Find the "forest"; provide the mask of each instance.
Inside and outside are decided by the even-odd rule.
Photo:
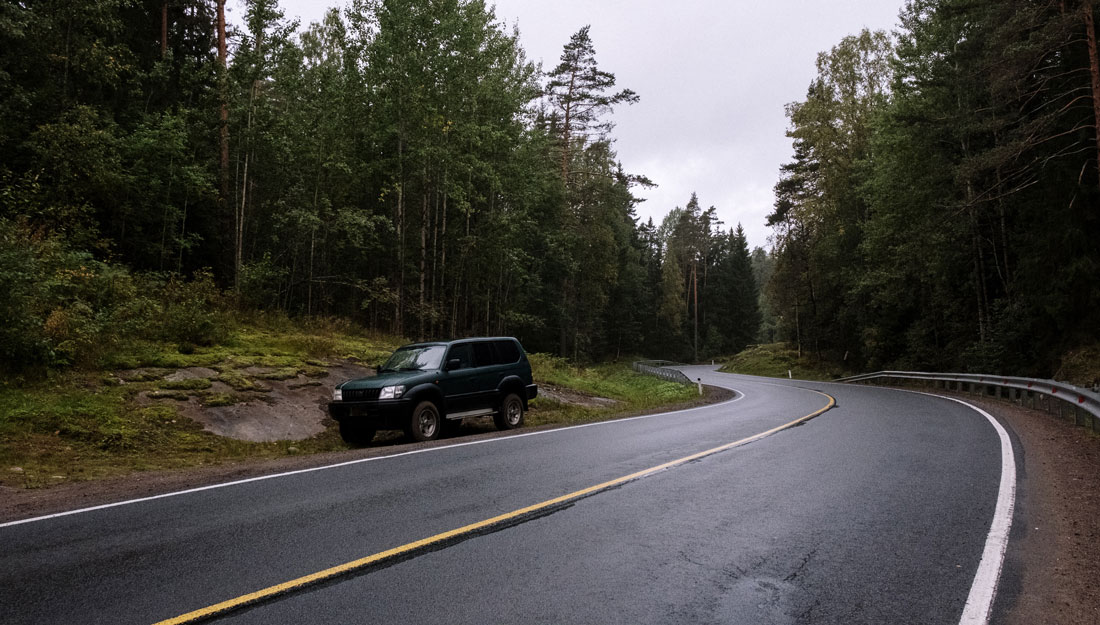
[[[226,24],[224,0],[22,0],[0,4],[0,292],[0,369],[19,371],[95,365],[122,341],[153,339],[177,342],[182,350],[217,342],[231,313],[262,311],[297,318],[336,317],[411,340],[477,335],[515,335],[527,348],[585,361],[636,355],[696,361],[735,353],[752,343],[788,341],[809,357],[842,362],[848,370],[901,368],[1051,375],[1065,351],[1097,343],[1100,219],[1098,215],[1100,88],[1092,1],[909,0],[894,33],[859,31],[818,56],[817,76],[787,111],[793,155],[777,174],[769,248],[750,250],[740,224],[722,224],[715,208],[692,194],[658,223],[637,218],[638,190],[654,184],[643,172],[625,172],[615,153],[613,112],[642,99],[597,62],[597,35],[581,22],[552,67],[527,59],[517,31],[506,28],[483,0],[354,0],[312,25],[288,20],[275,0],[248,0],[237,24]]]
[[[774,272],[765,290],[782,336],[796,342],[800,350],[854,363],[854,370],[894,368],[1051,376],[1057,372],[1065,353],[1097,346],[1100,317],[1100,228],[1097,130],[1100,126],[1100,83],[1092,2],[1001,0],[909,0],[901,12],[899,29],[893,34],[862,31],[818,56],[818,77],[809,85],[805,99],[788,106],[793,155],[781,172],[772,213]]]
[[[613,150],[613,109],[640,99],[597,64],[593,39],[584,25],[563,46],[560,63],[546,72],[526,58],[516,33],[506,30],[483,1],[358,0],[306,28],[288,20],[273,0],[248,1],[242,24],[225,25],[224,1],[79,1],[7,3],[0,19],[2,102],[0,186],[0,287],[17,294],[0,305],[9,324],[0,331],[0,347],[8,363],[62,365],[93,361],[110,341],[149,333],[200,345],[215,338],[186,317],[209,306],[281,311],[290,316],[333,315],[414,340],[479,334],[519,336],[527,348],[583,359],[648,352],[686,358],[735,351],[756,337],[756,292],[744,233],[721,225],[693,196],[659,225],[638,222],[632,190],[651,181],[622,169]],[[706,314],[730,306],[745,314]]]

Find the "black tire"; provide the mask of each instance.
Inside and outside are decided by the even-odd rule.
[[[501,403],[498,411],[494,418],[494,422],[499,430],[508,430],[518,428],[522,426],[524,418],[524,407],[522,399],[516,394],[512,393],[505,396]]]
[[[441,414],[437,406],[432,401],[422,401],[414,408],[405,431],[414,441],[427,441],[437,439],[440,435],[443,427]]]
[[[360,447],[368,445],[372,440],[376,432],[375,428],[367,426],[361,423],[346,421],[339,422],[341,436],[346,443],[354,447]]]

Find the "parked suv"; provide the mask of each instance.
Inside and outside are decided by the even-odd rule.
[[[339,424],[342,437],[351,445],[366,445],[378,429],[401,429],[416,441],[434,440],[446,431],[456,430],[464,418],[492,416],[497,427],[503,430],[517,428],[522,424],[528,400],[537,396],[537,386],[533,382],[530,364],[522,347],[514,337],[472,338],[446,342],[429,342],[407,345],[396,350],[385,364],[378,368],[378,376],[347,381],[334,388],[333,401],[328,404],[328,412]]]

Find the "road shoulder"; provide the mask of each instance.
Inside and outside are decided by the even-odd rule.
[[[485,426],[466,428],[472,434],[422,443],[407,443],[398,437],[368,448],[290,456],[285,458],[246,460],[187,468],[133,473],[124,476],[64,484],[49,488],[20,489],[0,485],[0,523],[137,499],[230,482],[320,467],[362,459],[389,456],[432,447],[442,447],[481,440],[562,428],[569,426],[560,424],[523,428],[519,430],[500,432]],[[650,410],[617,413],[610,420],[653,414],[661,414],[729,400],[735,395],[727,389],[705,385],[706,395],[695,400],[657,407]]]
[[[1100,567],[1100,436],[1059,417],[1003,401],[951,394],[986,409],[1012,430],[1020,447],[1020,478],[1017,494],[1018,507],[1006,561],[1005,574],[992,621],[1014,625],[1100,623],[1100,596],[1095,591],[1095,580]]]

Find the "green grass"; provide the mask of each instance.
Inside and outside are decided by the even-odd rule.
[[[794,379],[815,380],[834,380],[847,374],[842,367],[836,363],[818,360],[805,356],[799,358],[796,350],[785,344],[777,343],[753,346],[728,359],[720,370],[723,372],[762,376],[788,378],[788,371]]]
[[[588,366],[576,366],[563,359],[544,354],[530,354],[530,359],[536,383],[564,387],[600,397],[616,400],[615,404],[604,406],[583,406],[561,403],[545,397],[538,397],[532,401],[526,420],[529,425],[569,424],[614,418],[698,399],[698,392],[695,387],[666,381],[634,372],[627,363],[611,363]]]
[[[185,379],[170,381],[162,380],[157,384],[160,389],[171,390],[189,391],[204,390],[211,387],[212,383],[209,379],[203,378],[193,378],[191,379]]]
[[[160,401],[149,405],[137,399],[143,393],[155,398],[185,401],[193,394],[206,406],[227,406],[245,399],[237,393],[270,391],[265,384],[242,370],[251,366],[275,368],[268,378],[291,379],[301,372],[314,377],[324,376],[329,360],[351,358],[369,364],[378,364],[403,342],[396,337],[367,333],[343,323],[327,321],[301,322],[255,316],[243,321],[223,344],[180,351],[176,343],[135,341],[112,355],[105,370],[55,373],[45,380],[16,384],[0,379],[0,484],[33,488],[147,470],[193,466],[249,458],[279,457],[288,453],[312,453],[346,448],[334,428],[306,441],[252,443],[220,437],[202,430],[199,424],[179,415],[175,402]],[[219,372],[215,379],[231,386],[233,393],[210,393],[211,380],[202,378],[174,381],[163,380],[175,368],[206,366]],[[142,370],[118,375],[117,370]]]

